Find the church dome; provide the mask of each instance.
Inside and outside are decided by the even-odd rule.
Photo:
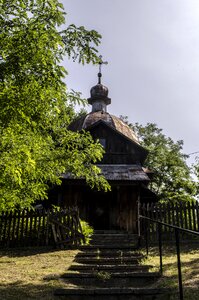
[[[103,85],[98,83],[98,84],[92,87],[90,91],[91,97],[92,99],[96,98],[94,99],[99,98],[107,98],[108,94],[108,89],[107,87]]]
[[[111,100],[108,96],[108,88],[101,83],[101,76],[102,78],[101,69],[101,64],[105,62],[100,62],[100,71],[98,74],[98,83],[90,89],[90,98],[88,98],[88,102],[92,107],[92,111],[85,116],[83,116],[73,122],[69,125],[69,129],[73,131],[80,131],[84,129],[88,129],[94,125],[99,122],[103,122],[115,130],[119,133],[138,144],[139,144],[138,138],[132,129],[124,122],[119,118],[108,113],[107,110],[107,105],[111,104]]]
[[[117,131],[121,134],[133,141],[139,144],[138,138],[137,137],[133,130],[124,122],[119,118],[106,112],[98,111],[94,112],[92,112],[76,120],[71,124],[70,123],[69,129],[73,131],[80,131],[84,129],[88,129],[95,124],[101,121],[105,122],[108,125]]]

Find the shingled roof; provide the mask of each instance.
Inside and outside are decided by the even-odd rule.
[[[96,123],[100,121],[103,121],[111,127],[118,131],[131,140],[139,144],[138,138],[137,137],[133,130],[125,123],[120,119],[117,117],[106,112],[98,111],[94,112],[92,112],[76,120],[70,124],[69,129],[73,131],[80,131],[83,129],[87,129],[92,126]]]
[[[102,174],[107,180],[114,181],[134,181],[149,182],[150,180],[148,176],[141,166],[137,164],[131,165],[121,165],[105,164],[101,164],[97,166],[101,169]],[[75,179],[72,174],[68,173],[64,173],[66,174],[62,174],[62,178],[67,179]]]

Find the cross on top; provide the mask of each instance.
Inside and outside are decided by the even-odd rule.
[[[99,58],[100,58],[99,65],[98,81],[98,84],[101,84],[101,76],[102,78],[101,68],[102,64],[108,65],[107,64],[109,63],[107,61],[103,61],[102,59],[102,55],[100,55]]]

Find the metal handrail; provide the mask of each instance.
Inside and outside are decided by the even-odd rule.
[[[175,237],[176,247],[177,259],[178,273],[179,293],[179,299],[182,300],[183,300],[183,291],[182,278],[181,267],[180,250],[180,246],[179,231],[188,233],[189,234],[195,235],[199,236],[199,232],[194,231],[186,229],[173,225],[156,220],[153,219],[145,216],[139,215],[139,222],[141,218],[142,219],[158,224],[158,237],[159,245],[160,265],[160,271],[161,275],[163,272],[162,253],[162,226],[166,226],[175,230]],[[148,254],[148,240],[147,229],[145,230],[146,236],[146,246],[147,256]]]

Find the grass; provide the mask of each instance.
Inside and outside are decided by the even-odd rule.
[[[60,279],[60,275],[67,271],[79,250],[56,250],[44,248],[20,248],[22,249],[4,250],[0,250],[0,299],[5,300],[26,300],[33,299],[52,300],[56,298],[53,295],[54,290],[65,286],[63,281]],[[199,300],[199,245],[194,246],[183,246],[181,255],[182,265],[182,274],[185,296],[184,300]],[[178,290],[178,284],[175,248],[167,246],[163,248],[163,267],[164,275],[158,282],[154,284],[154,287],[170,287]],[[149,252],[149,256],[144,262],[144,264],[149,264],[154,266],[154,270],[157,270],[159,265],[158,247],[151,247]],[[178,299],[177,296],[172,299]]]
[[[181,246],[181,267],[183,287],[184,296],[184,300],[199,300],[199,244],[191,245],[185,245]],[[168,287],[176,289],[178,292],[178,279],[177,260],[176,251],[175,247],[169,246],[163,246],[163,275],[160,280],[155,283],[152,287]],[[157,271],[159,267],[159,251],[157,247],[151,247],[149,250],[149,254],[148,258],[144,262],[144,264],[149,264],[154,266],[153,271]],[[172,298],[174,299],[178,299],[178,294]]]
[[[43,248],[27,248],[26,249],[0,250],[0,298],[3,300],[23,300],[36,299],[49,300],[54,299],[53,294],[54,290],[63,286],[62,281],[59,279],[60,275],[64,273],[71,264],[78,250],[63,250],[61,251]]]

